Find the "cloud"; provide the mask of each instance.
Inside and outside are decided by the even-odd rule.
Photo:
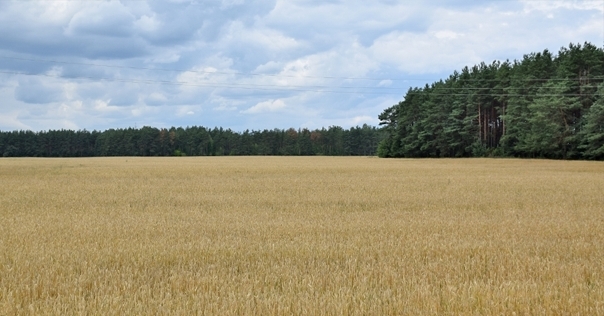
[[[22,1],[5,3],[0,13],[0,21],[3,31],[0,37],[0,46],[14,52],[45,56],[65,56],[117,58],[139,56],[146,50],[144,42],[137,39],[133,31],[132,24],[134,17],[129,10],[118,1],[105,2],[93,1],[88,2],[74,1]]]
[[[378,86],[383,87],[387,87],[392,85],[393,81],[388,79],[384,80],[381,80],[378,84]]]
[[[137,20],[133,23],[135,29],[144,34],[151,34],[157,31],[162,25],[161,21],[158,20],[155,15],[150,16],[144,15]]]
[[[168,100],[166,96],[161,93],[155,92],[150,93],[145,99],[145,104],[153,106],[157,106],[166,104]]]
[[[597,0],[569,1],[560,0],[554,1],[542,1],[520,0],[524,7],[525,12],[537,11],[546,12],[557,11],[561,9],[566,10],[574,10],[597,11],[604,12],[604,8],[601,1]]]
[[[529,1],[465,0],[443,1],[278,0],[138,1],[111,0],[107,1],[0,1],[0,95],[3,101],[0,105],[0,129],[28,127],[43,129],[77,126],[94,129],[149,125],[166,126],[206,125],[237,129],[259,128],[318,127],[336,125],[377,124],[377,115],[385,108],[400,101],[410,86],[421,86],[447,76],[453,71],[485,61],[519,59],[525,54],[546,49],[554,51],[571,43],[591,42],[597,45],[604,40],[601,1]]]
[[[19,81],[19,83],[15,90],[15,99],[26,103],[35,104],[44,104],[58,101],[62,99],[62,89],[59,85],[46,83],[42,80],[38,78],[26,78]]]
[[[349,126],[357,126],[365,124],[375,124],[376,120],[376,118],[371,116],[364,115],[362,116],[356,116],[350,119],[349,120],[346,124],[342,124],[344,125]]]
[[[221,3],[221,9],[226,9],[230,8],[244,4],[244,0],[222,0]]]
[[[588,18],[580,21],[573,19],[561,22],[563,18],[549,19],[539,11],[529,10],[495,10],[490,7],[484,7],[465,12],[461,12],[451,9],[440,8],[434,11],[435,21],[425,32],[419,33],[398,30],[383,35],[376,39],[369,49],[374,59],[383,64],[389,64],[409,74],[423,74],[449,72],[484,61],[488,63],[496,59],[517,59],[528,53],[548,48],[553,51],[572,42],[582,42],[584,38],[598,38],[598,29],[588,26],[603,25],[601,19]]]
[[[126,7],[115,1],[109,2],[96,2],[92,7],[87,7],[73,15],[65,30],[65,34],[72,36],[85,36],[89,35],[96,36],[121,37],[128,37],[132,35],[135,18]]]
[[[266,112],[273,112],[284,109],[286,105],[282,100],[278,99],[279,100],[269,100],[257,103],[257,104],[247,109],[248,110],[241,111],[241,113],[254,114],[256,114]]]
[[[0,115],[0,126],[3,126],[2,130],[6,131],[19,130],[32,130],[32,127],[21,122],[18,118],[16,114],[12,113],[3,113],[1,114]]]

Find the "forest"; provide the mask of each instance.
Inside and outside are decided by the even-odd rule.
[[[589,43],[565,46],[555,55],[547,50],[526,55],[520,60],[480,64],[457,71],[444,80],[409,89],[401,102],[384,110],[379,116],[381,128],[366,125],[346,129],[336,126],[319,129],[282,129],[236,132],[229,129],[199,127],[157,128],[146,126],[142,128],[110,129],[105,131],[65,130],[0,132],[0,156],[14,157],[168,156],[173,155],[210,156],[233,155],[324,155],[339,156],[358,155],[388,157],[507,157],[604,160],[604,50]]]
[[[378,153],[379,157],[461,157],[494,156],[563,159],[604,159],[604,50],[588,43],[561,48],[556,56],[547,50],[526,55],[520,60],[481,64],[455,72],[447,78],[421,88],[410,88],[402,101],[384,111],[378,116],[386,136],[379,144]]]
[[[236,132],[229,129],[217,128],[193,127],[162,129],[146,126],[141,128],[111,129],[104,131],[93,131],[53,130],[37,132],[25,131],[0,132],[0,155],[4,157],[83,157],[106,156],[185,156],[260,155],[286,155],[371,156],[376,155],[378,144],[383,137],[380,129],[366,125],[346,129],[336,126],[314,130],[304,129],[282,129]]]

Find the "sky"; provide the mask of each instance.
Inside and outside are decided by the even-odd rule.
[[[0,0],[0,130],[97,130],[149,126],[160,128],[198,126],[230,128],[234,131],[295,128],[348,127],[379,124],[378,116],[383,110],[401,101],[408,89],[447,78],[453,71],[484,62],[520,60],[526,54],[547,49],[555,53],[562,47],[589,42],[602,48],[604,44],[604,1],[543,0],[433,0],[427,1],[359,0]]]

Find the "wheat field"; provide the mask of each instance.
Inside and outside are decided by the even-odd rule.
[[[604,162],[493,159],[391,160],[363,157],[274,157],[136,158],[125,157],[80,159],[0,159],[0,315],[456,315],[461,314],[504,315],[604,315]]]

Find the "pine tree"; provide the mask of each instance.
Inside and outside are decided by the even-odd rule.
[[[585,119],[586,123],[581,133],[583,140],[583,144],[579,147],[584,150],[583,156],[588,159],[604,159],[604,83],[599,85],[597,96],[598,98],[585,115]]]

